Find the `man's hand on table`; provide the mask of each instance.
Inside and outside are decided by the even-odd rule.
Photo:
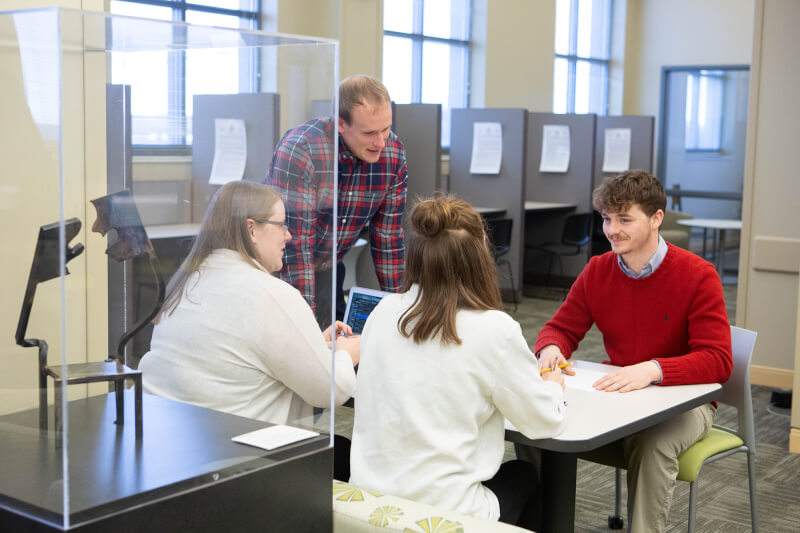
[[[651,360],[625,367],[610,373],[596,381],[593,385],[594,389],[610,392],[617,391],[622,393],[644,388],[653,383],[661,382],[662,376],[660,367],[656,362]]]

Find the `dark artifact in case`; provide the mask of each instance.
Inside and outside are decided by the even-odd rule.
[[[40,227],[38,238],[16,334],[16,344],[25,347],[39,346],[39,376],[40,400],[39,421],[41,430],[48,430],[47,377],[53,378],[55,397],[54,409],[56,436],[61,436],[62,383],[74,384],[106,381],[113,385],[116,396],[116,424],[124,423],[124,379],[130,379],[134,382],[136,438],[142,438],[142,390],[141,372],[124,365],[124,345],[157,314],[163,302],[164,294],[164,283],[155,253],[142,224],[130,191],[124,190],[91,201],[99,216],[91,229],[104,235],[113,229],[117,235],[117,240],[107,248],[107,254],[115,260],[121,262],[146,253],[156,280],[158,296],[154,309],[138,323],[121,335],[116,352],[104,361],[84,363],[67,364],[62,377],[62,365],[48,366],[47,361],[48,344],[44,339],[25,338],[37,285],[60,276],[61,256],[62,252],[60,223],[56,222]],[[79,232],[82,224],[76,217],[63,221],[64,276],[70,273],[65,265],[84,251],[83,244],[68,245]]]

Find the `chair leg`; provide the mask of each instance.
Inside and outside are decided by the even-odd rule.
[[[561,255],[557,255],[558,260],[559,270],[560,281],[559,285],[564,295],[563,298],[564,300],[569,290],[563,287],[564,275],[563,264],[563,260]]]
[[[697,481],[690,483],[689,505],[688,530],[689,533],[694,533],[696,529],[696,517],[697,495]]]
[[[549,290],[550,288],[551,274],[554,255],[550,253],[549,254],[548,271],[546,281],[546,290],[550,291]]]
[[[511,265],[509,261],[504,261],[504,263],[508,268],[508,273],[511,287],[514,298],[514,312],[517,312],[518,306],[516,299],[516,294],[515,287]]]
[[[615,468],[615,493],[614,514],[608,517],[608,528],[615,530],[621,530],[624,526],[624,522],[622,517],[620,508],[621,506],[621,471],[619,468]]]
[[[750,498],[751,516],[751,524],[753,533],[758,533],[758,522],[756,481],[755,462],[755,454],[748,450],[747,454],[749,485]]]

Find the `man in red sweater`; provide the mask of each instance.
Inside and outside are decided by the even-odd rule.
[[[612,247],[612,251],[593,258],[578,277],[564,302],[538,335],[533,351],[539,355],[539,368],[552,368],[571,356],[588,329],[595,323],[603,335],[604,345],[611,364],[624,367],[595,382],[594,387],[599,390],[624,393],[649,386],[723,382],[729,378],[732,367],[730,332],[720,279],[713,265],[692,253],[666,243],[659,233],[667,198],[659,180],[644,171],[634,170],[604,180],[593,194],[593,205],[602,215],[604,232]],[[664,529],[678,471],[678,456],[708,432],[715,418],[716,406],[707,404],[623,439],[622,444],[627,465],[629,531],[660,531]]]

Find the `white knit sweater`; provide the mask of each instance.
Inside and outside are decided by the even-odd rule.
[[[493,478],[500,466],[504,453],[504,418],[508,418],[528,438],[545,438],[553,436],[561,430],[566,418],[562,389],[558,384],[541,380],[535,357],[529,349],[517,322],[501,311],[459,311],[456,320],[457,330],[463,344],[443,347],[437,339],[418,344],[400,334],[397,326],[400,315],[412,304],[418,289],[415,285],[408,293],[387,295],[370,315],[362,335],[351,457],[351,482],[365,488],[388,493],[484,518],[499,519],[499,505],[496,496],[480,482]]]
[[[313,406],[325,407],[330,405],[331,351],[326,344],[310,308],[296,289],[270,274],[254,262],[245,261],[236,251],[221,249],[213,252],[203,263],[199,272],[188,280],[184,295],[172,314],[163,316],[154,329],[150,350],[140,363],[145,391],[168,398],[243,416],[276,423],[287,423],[311,415]],[[341,404],[355,393],[355,377],[352,360],[345,351],[336,351],[335,401]]]

